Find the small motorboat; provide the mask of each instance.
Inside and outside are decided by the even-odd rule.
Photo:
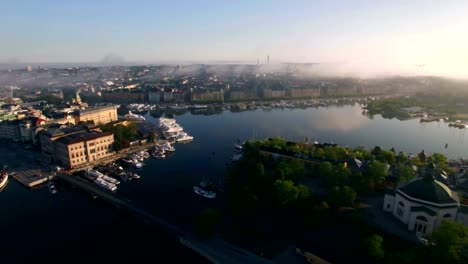
[[[50,190],[51,194],[56,194],[57,192],[57,190],[54,183],[51,181],[50,180],[48,185],[49,189],[49,192]]]

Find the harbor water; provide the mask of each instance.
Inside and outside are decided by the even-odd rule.
[[[144,167],[138,171],[142,179],[121,183],[117,192],[137,206],[184,228],[190,228],[195,214],[206,206],[222,206],[217,202],[195,195],[191,187],[207,177],[215,181],[223,181],[226,163],[233,152],[233,144],[241,141],[279,136],[294,141],[302,141],[307,137],[312,141],[334,143],[353,147],[362,146],[369,148],[379,146],[415,154],[423,150],[427,153],[439,152],[453,159],[468,158],[468,139],[464,129],[453,128],[442,122],[422,123],[417,120],[384,119],[379,115],[371,118],[362,114],[361,106],[353,105],[300,109],[277,109],[267,110],[259,109],[235,113],[227,111],[212,115],[197,115],[186,113],[175,117],[177,121],[195,139],[188,144],[175,144],[176,152],[167,156],[165,160],[146,159]],[[120,211],[107,203],[69,186],[57,184],[58,194],[52,196],[47,188],[28,190],[10,177],[8,185],[0,194],[0,207],[3,211],[0,218],[2,255],[11,262],[25,260],[53,259],[58,260],[101,258],[108,261],[126,258],[137,260],[170,258],[175,262],[189,261],[197,263],[206,262],[201,257],[180,245],[176,240],[158,229]],[[144,117],[151,122],[157,120],[148,114]],[[15,144],[8,146],[14,152]]]

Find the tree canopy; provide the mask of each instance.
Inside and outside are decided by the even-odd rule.
[[[432,249],[433,257],[439,261],[439,263],[462,263],[463,254],[468,257],[467,251],[468,245],[468,227],[464,226],[462,223],[451,220],[443,220],[437,229],[433,231],[430,241],[432,242]]]

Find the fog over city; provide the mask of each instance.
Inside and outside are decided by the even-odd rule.
[[[0,69],[14,69],[31,65],[49,68],[56,67],[161,64],[231,64],[266,65],[261,70],[268,71],[281,70],[284,63],[314,63],[319,65],[312,70],[313,74],[363,77],[367,78],[390,75],[431,75],[461,78],[468,78],[468,52],[467,17],[468,5],[466,1],[452,1],[445,3],[438,1],[422,1],[379,3],[364,1],[351,2],[297,1],[262,3],[220,3],[216,1],[204,1],[200,3],[184,2],[169,4],[145,2],[136,5],[120,2],[110,5],[102,3],[67,5],[63,3],[41,4],[33,2],[23,6],[10,4],[4,7],[1,22],[0,34],[9,37],[0,43]]]

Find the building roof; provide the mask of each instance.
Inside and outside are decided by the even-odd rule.
[[[452,196],[452,191],[444,184],[430,177],[423,178],[419,177],[411,181],[398,190],[409,196],[418,199],[434,203],[444,204],[445,203],[455,203],[459,202]]]
[[[436,214],[437,213],[424,206],[414,206],[410,208],[411,212],[424,212],[431,216],[435,216]]]
[[[65,145],[68,145],[77,143],[91,140],[111,135],[113,134],[109,132],[102,132],[93,131],[89,132],[84,132],[73,134],[56,139],[58,140],[56,141]]]
[[[103,105],[92,107],[85,109],[76,110],[75,113],[79,115],[92,113],[94,112],[98,112],[103,110],[107,110],[110,109],[115,108],[115,106],[111,104],[106,104],[108,105]]]

